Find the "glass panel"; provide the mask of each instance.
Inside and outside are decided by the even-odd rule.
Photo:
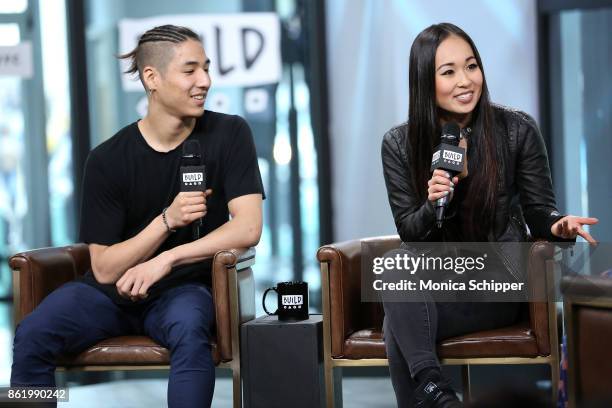
[[[70,110],[69,71],[68,66],[65,0],[58,0],[52,2],[41,0],[39,4],[41,29],[44,89],[46,106],[46,139],[48,159],[49,208],[51,228],[51,242],[53,246],[62,246],[74,242],[76,214],[74,207],[72,168],[72,150]]]
[[[24,115],[22,109],[22,82],[19,78],[7,77],[0,77],[0,139],[0,259],[4,264],[9,255],[27,248],[24,239],[23,222],[28,210],[28,202],[25,184],[23,161],[24,139]],[[0,297],[6,297],[10,292],[10,275],[7,268],[1,268],[0,273]]]
[[[34,71],[32,78],[0,77],[0,264],[0,298],[10,295],[11,274],[6,265],[6,257],[23,250],[54,245],[63,245],[74,242],[74,226],[75,214],[72,203],[72,164],[66,30],[65,9],[64,0],[51,2],[41,1],[30,4],[33,24],[25,24],[25,19],[13,16],[14,22],[0,25],[0,45],[14,45],[24,40],[31,40]]]
[[[0,46],[14,46],[20,43],[20,34],[19,25],[16,23],[6,23],[4,24],[0,24]]]
[[[27,10],[28,4],[28,0],[4,0],[0,2],[0,14],[7,14],[22,13]]]
[[[14,332],[12,323],[13,319],[13,309],[11,304],[3,302],[0,302],[0,383],[3,386],[10,384],[11,365],[12,357],[12,345]],[[0,276],[3,276],[4,271],[1,272]]]
[[[22,82],[19,77],[0,77],[0,240],[0,298],[5,298],[11,295],[11,274],[7,264],[8,257],[17,251],[25,248],[24,236],[21,222],[27,211],[27,196],[24,181],[22,162],[24,135],[24,118],[22,110]],[[20,43],[20,29],[17,23],[0,24],[0,46],[13,46]]]
[[[559,13],[558,19],[558,31],[560,46],[560,67],[552,66],[553,78],[560,77],[560,112],[553,112],[553,123],[562,123],[562,140],[553,140],[553,143],[562,142],[563,148],[555,153],[554,160],[558,182],[563,182],[565,209],[568,213],[593,216],[599,218],[599,225],[591,228],[591,232],[598,240],[608,242],[612,241],[612,231],[604,226],[610,225],[612,218],[609,208],[612,186],[612,179],[601,175],[609,174],[612,169],[610,158],[612,151],[612,140],[609,135],[609,131],[612,127],[612,80],[609,74],[609,67],[612,62],[612,54],[606,51],[612,48],[612,8],[582,11],[576,10]]]

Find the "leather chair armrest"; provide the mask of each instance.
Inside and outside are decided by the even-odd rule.
[[[349,241],[327,245],[320,248],[317,253],[318,262],[327,264],[327,269],[329,284],[329,293],[321,294],[329,299],[330,308],[331,340],[332,356],[343,356],[343,348],[346,337],[361,328],[363,318],[361,304],[361,265],[362,243],[367,243],[381,249],[381,255],[390,250],[399,247],[401,242],[398,236],[388,236]],[[326,272],[325,268],[321,268],[322,274]],[[327,279],[322,275],[322,283]]]
[[[343,340],[355,330],[358,308],[352,306],[360,300],[359,276],[361,267],[361,240],[353,240],[321,247],[317,253],[317,258],[320,263],[325,263],[328,268],[321,268],[321,274],[327,273],[327,277],[321,276],[323,283],[327,278],[329,285],[328,292],[321,295],[329,299],[330,311],[329,315],[331,332],[331,351],[333,356],[343,356]]]
[[[71,245],[64,248],[70,253],[74,260],[75,266],[75,270],[78,276],[84,275],[91,267],[91,261],[90,256],[89,245],[84,243],[79,243]]]
[[[16,254],[9,259],[9,264],[13,272],[13,284],[15,311],[15,324],[19,323],[24,317],[35,309],[48,294],[63,284],[75,279],[78,274],[82,274],[84,269],[89,268],[89,252],[86,244],[77,244],[64,247],[46,248],[32,250]]]
[[[554,282],[548,282],[547,270],[546,265],[548,260],[553,260],[555,245],[545,241],[538,241],[533,243],[529,251],[528,268],[528,284],[530,292],[530,296],[534,299],[547,299],[550,295],[550,285]],[[534,333],[540,354],[545,355],[550,355],[549,310],[549,304],[545,301],[531,301],[529,304],[529,316],[530,326]],[[553,298],[548,301],[554,301]]]
[[[222,361],[230,361],[232,357],[232,300],[237,301],[237,316],[234,316],[236,324],[240,325],[255,318],[255,283],[251,267],[255,262],[255,248],[246,249],[232,249],[220,251],[216,253],[213,260],[212,277],[212,287],[215,306],[217,340],[217,344]],[[236,285],[232,285],[231,276],[234,272],[236,276]]]
[[[583,275],[585,276],[567,276],[562,278],[561,283],[561,288],[564,298],[578,299],[596,301],[612,302],[612,279],[606,277]]]

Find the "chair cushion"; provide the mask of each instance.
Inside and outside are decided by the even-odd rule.
[[[386,353],[384,341],[382,335],[382,330],[378,329],[363,329],[353,333],[344,341],[344,358],[353,359],[376,358],[386,358]]]
[[[479,332],[447,339],[438,344],[438,358],[521,357],[538,357],[538,351],[536,339],[527,322],[524,322],[513,326]],[[344,341],[344,356],[333,356],[339,358],[357,359],[370,358],[386,358],[386,352],[381,330],[369,328],[354,332]]]
[[[104,340],[94,345],[77,355],[69,356],[63,356],[58,359],[58,366],[75,367],[94,365],[122,365],[126,366],[133,365],[169,365],[169,351],[155,342],[151,338],[144,336],[121,336]],[[220,361],[220,357],[215,342],[213,342],[212,347],[213,360],[216,366]]]
[[[524,322],[516,325],[492,330],[483,331],[471,334],[450,338],[443,341],[438,345],[438,357],[443,358],[499,357],[538,357],[538,347],[536,338],[528,323]]]

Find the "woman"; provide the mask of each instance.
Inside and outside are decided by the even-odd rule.
[[[404,248],[410,248],[410,242],[500,242],[525,241],[528,233],[525,223],[533,237],[551,240],[574,240],[578,234],[590,242],[596,242],[583,228],[583,224],[595,224],[597,219],[561,215],[557,212],[544,143],[534,120],[524,113],[491,104],[479,53],[470,37],[453,24],[444,23],[428,27],[417,36],[411,48],[409,73],[410,101],[408,122],[392,129],[385,135],[382,147],[383,169],[392,212]],[[519,303],[435,303],[427,293],[421,301],[399,302],[383,297],[385,314],[384,331],[391,376],[399,407],[453,407],[461,405],[448,383],[441,375],[434,345],[445,338],[481,330],[511,325],[517,318]],[[430,171],[433,148],[439,143],[441,128],[446,122],[456,122],[461,127],[461,135],[467,139],[468,176],[461,180],[457,177],[450,179],[443,170]],[[435,227],[434,202],[445,195],[450,198],[443,229]],[[503,273],[512,273],[502,267]]]

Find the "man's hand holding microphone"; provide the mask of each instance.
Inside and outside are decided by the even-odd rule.
[[[211,188],[204,191],[192,191],[180,192],[175,198],[170,206],[165,211],[168,228],[172,230],[190,225],[194,221],[198,220],[205,216],[207,212],[207,197],[212,194]]]
[[[180,190],[170,205],[163,210],[162,219],[168,233],[174,232],[179,228],[192,225],[192,239],[197,240],[203,236],[203,224],[202,219],[207,213],[207,199],[212,193],[212,189],[206,189],[206,169],[203,163],[201,150],[199,142],[195,140],[186,140],[183,146],[183,152],[179,174]],[[135,301],[147,298],[149,287],[171,272],[173,262],[170,253],[166,251],[127,270],[116,283],[117,290],[120,295]]]

